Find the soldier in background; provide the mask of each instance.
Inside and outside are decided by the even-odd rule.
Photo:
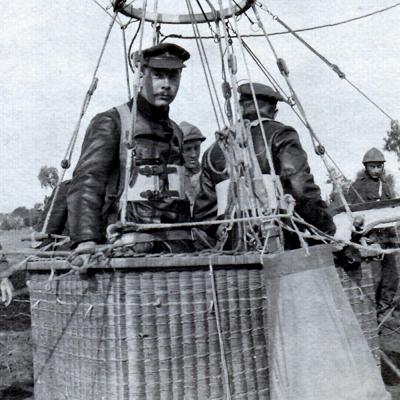
[[[394,192],[385,180],[384,167],[385,159],[382,152],[375,148],[372,148],[365,153],[362,161],[365,169],[363,174],[350,186],[347,198],[349,203],[352,204],[373,201],[387,200],[394,198]]]
[[[385,176],[384,163],[386,161],[382,152],[375,148],[372,148],[365,153],[362,161],[365,169],[363,174],[350,186],[347,198],[350,204],[394,199],[395,196],[392,189],[386,181]],[[400,281],[396,254],[386,254],[373,270],[376,287],[376,296],[378,321],[382,321],[388,312],[391,312],[396,318],[400,318],[400,303],[397,294]],[[370,233],[368,238],[373,242],[380,244],[382,248],[393,248],[399,246],[395,242],[395,232],[391,229],[388,228],[384,229],[375,229]]]
[[[184,169],[184,178],[185,196],[190,200],[191,211],[193,208],[195,199],[200,190],[200,174],[201,172],[200,155],[201,144],[206,138],[197,127],[187,122],[183,121],[179,125],[183,133],[183,154],[185,171]]]

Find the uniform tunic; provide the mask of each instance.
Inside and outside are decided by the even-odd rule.
[[[348,192],[348,202],[351,204],[374,201],[384,200],[388,200],[394,198],[394,194],[392,190],[388,184],[383,176],[377,180],[373,179],[364,171],[362,175],[352,184]],[[359,197],[356,192],[356,190],[361,197],[362,201]]]
[[[106,112],[96,115],[90,123],[83,144],[81,154],[72,179],[68,195],[68,208],[70,235],[74,244],[86,241],[95,241],[99,243],[105,241],[105,230],[107,225],[116,221],[118,217],[118,202],[123,190],[122,184],[125,168],[120,157],[121,123],[118,111],[114,108]],[[169,108],[159,108],[152,105],[139,95],[137,105],[137,123],[135,129],[136,165],[183,165],[182,150],[182,133],[177,124],[170,120],[168,114]],[[127,220],[139,223],[162,223],[186,221],[190,218],[190,208],[189,201],[171,198],[165,198],[158,200],[135,201],[129,204],[127,212]],[[134,175],[129,181],[134,184]],[[138,172],[134,169],[133,175]]]
[[[263,122],[263,126],[267,141],[270,147],[276,173],[280,176],[284,191],[292,195],[296,201],[295,210],[308,222],[327,233],[334,234],[335,226],[325,203],[321,198],[320,189],[315,183],[309,167],[306,154],[301,145],[297,132],[292,128],[276,121],[268,120]],[[228,178],[227,173],[221,173],[226,165],[224,156],[220,146],[216,143],[205,152],[202,161],[202,174],[200,180],[200,192],[196,199],[194,210],[194,217],[198,220],[213,219],[217,218],[217,205],[216,184]],[[255,125],[251,129],[254,147],[262,173],[269,174],[270,170],[267,159],[260,125]],[[249,120],[257,120],[256,115]]]

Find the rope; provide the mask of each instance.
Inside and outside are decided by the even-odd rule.
[[[153,24],[152,22],[153,28],[153,46],[157,44],[158,44],[158,36],[159,38],[158,31],[158,25],[157,27],[158,21],[158,15],[159,17],[158,10],[158,0],[155,0],[154,4],[154,8],[155,18]]]
[[[127,156],[126,158],[124,186],[124,191],[121,197],[121,220],[124,224],[126,221],[126,217],[128,200],[127,198],[128,194],[129,182],[132,170],[132,165],[136,157],[134,145],[134,136],[137,114],[137,99],[141,78],[142,54],[142,50],[144,31],[144,25],[147,6],[147,0],[144,0],[143,7],[142,16],[139,27],[137,32],[140,32],[138,53],[140,58],[138,63],[135,67],[135,80],[133,88],[132,117],[132,126],[126,138],[122,137],[126,132],[121,132],[121,140],[125,140]]]
[[[272,178],[277,195],[283,195],[283,189],[281,185],[280,181],[276,173],[274,165],[270,148],[268,144],[264,128],[262,121],[261,115],[252,80],[249,67],[243,45],[241,36],[240,34],[236,16],[233,16],[233,20],[235,25],[235,29],[239,40],[240,47],[242,54],[244,64],[249,81],[252,97],[256,111],[259,124],[265,148],[267,160],[269,165]],[[230,5],[232,9],[233,7],[232,0],[230,0]]]
[[[211,31],[215,36],[219,51],[220,55],[221,65],[221,70],[223,83],[222,86],[223,96],[225,100],[225,113],[231,126],[233,123],[233,119],[231,102],[230,100],[232,96],[230,84],[227,81],[225,64],[224,59],[224,52],[222,48],[221,39],[220,19],[218,19],[218,13],[213,5],[210,0],[206,0],[207,3],[212,11],[214,15],[216,29],[216,33],[212,28],[211,23],[207,20],[209,27]],[[204,17],[207,18],[207,16],[204,12],[199,0],[196,0],[203,13]]]
[[[79,117],[66,151],[64,158],[61,163],[62,172],[60,178],[60,180],[56,187],[53,197],[42,228],[42,233],[46,233],[49,221],[54,208],[54,205],[59,192],[60,186],[64,179],[66,171],[70,166],[73,152],[81,124],[83,118],[90,103],[91,98],[97,87],[98,81],[97,74],[113,27],[117,17],[117,13],[115,13],[113,18],[109,25],[100,53],[93,75],[91,84],[85,96],[81,109]]]
[[[387,112],[374,101],[364,92],[346,77],[345,73],[335,64],[332,63],[312,46],[295,32],[283,21],[276,15],[275,15],[266,7],[266,12],[275,20],[280,24],[285,27],[288,31],[290,33],[297,39],[313,53],[318,57],[336,73],[340,78],[344,80],[349,84],[368,101],[373,105],[383,114],[392,121],[394,120]]]
[[[132,98],[130,86],[129,69],[129,65],[127,48],[126,35],[126,26],[122,26],[124,27],[121,27],[123,40],[124,58],[125,70],[127,87],[128,97],[128,101]]]
[[[114,14],[108,11],[108,9],[102,5],[96,0],[92,0],[95,4],[103,10],[109,17],[113,19],[114,18]],[[121,27],[122,25],[122,23],[118,16],[117,18],[117,22]]]
[[[192,29],[196,37],[196,44],[199,54],[206,82],[210,96],[211,101],[214,113],[219,131],[221,128],[221,124],[219,120],[218,115],[215,104],[213,94],[214,93],[215,98],[222,120],[222,124],[224,124],[225,126],[224,115],[219,102],[214,80],[211,71],[207,55],[205,51],[204,46],[201,39],[199,39],[200,33],[197,23],[193,16],[194,12],[190,0],[185,0],[191,20]],[[211,81],[211,86],[209,85]],[[212,85],[213,93],[211,87]]]
[[[383,350],[379,350],[379,352],[383,361],[388,365],[398,378],[400,378],[400,371],[399,369],[386,354]]]
[[[215,282],[214,276],[214,272],[211,258],[210,256],[209,270],[212,292],[215,315],[216,325],[217,329],[220,348],[221,360],[223,372],[224,380],[226,395],[226,399],[229,400],[232,398],[230,386],[230,380],[228,368],[225,353],[225,348],[224,343],[221,326],[219,309],[218,300]]]
[[[395,3],[394,5],[372,12],[356,17],[331,23],[326,24],[322,24],[310,27],[295,29],[294,28],[293,32],[305,32],[323,29],[326,28],[336,27],[342,25],[367,18],[374,15],[388,11],[396,7],[400,6],[400,3]],[[195,38],[195,36],[174,34],[166,35],[160,34],[164,37],[163,41],[164,40],[169,37],[182,39],[186,40],[190,40]],[[277,32],[271,32],[269,36],[284,35],[292,33],[288,31],[279,31]],[[241,34],[242,38],[259,37],[263,37],[263,34]],[[210,36],[203,35],[201,39],[212,40],[216,38],[210,35]],[[267,12],[263,7],[263,4],[259,3],[258,5],[262,11]]]
[[[317,155],[319,155],[325,166],[334,184],[341,200],[350,219],[353,218],[351,210],[344,196],[342,188],[338,183],[335,174],[333,174],[325,155],[325,149],[308,120],[307,116],[290,80],[289,75],[289,71],[284,60],[279,57],[260,18],[257,8],[253,4],[252,8],[257,20],[258,24],[262,30],[270,48],[274,56],[279,70],[281,74],[284,78],[303,120],[306,127],[310,135],[314,149]]]

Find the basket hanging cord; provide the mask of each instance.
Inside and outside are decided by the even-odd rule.
[[[209,269],[209,273],[211,285],[212,293],[216,324],[217,328],[219,343],[220,347],[221,361],[223,372],[224,382],[225,388],[226,400],[232,400],[231,387],[230,389],[231,384],[225,353],[225,349],[223,336],[221,326],[219,309],[217,292],[215,282],[214,271],[211,258],[210,256]]]
[[[158,0],[155,0],[154,5],[154,9],[155,19],[153,23],[152,22],[153,30],[153,46],[158,44],[159,42],[159,31],[160,29],[158,23],[158,15],[159,17],[158,10]]]
[[[263,125],[260,111],[255,93],[254,87],[247,59],[243,45],[241,36],[238,25],[237,18],[236,16],[233,16],[233,20],[235,28],[239,41],[239,46],[241,50],[242,56],[246,71],[249,81],[252,97],[255,107],[259,124],[261,130],[262,136],[264,143],[267,160],[269,165],[272,178],[275,188],[275,192],[279,197],[283,195],[283,189],[279,177],[277,176],[273,162],[272,155],[269,146],[267,142],[265,131]],[[229,0],[230,6],[233,9],[234,6],[232,0]]]
[[[208,4],[214,15],[215,25],[215,31],[213,30],[210,21],[209,26],[212,33],[214,35],[215,41],[218,45],[220,56],[221,63],[222,81],[222,88],[223,96],[225,100],[225,113],[231,126],[233,124],[233,120],[231,100],[232,95],[231,86],[227,80],[226,72],[226,68],[225,64],[224,57],[225,52],[223,50],[221,41],[222,35],[221,36],[220,20],[218,17],[218,13],[210,0],[206,0],[207,5]],[[201,5],[200,0],[196,0],[201,10],[206,19],[206,15]]]
[[[41,233],[46,233],[50,218],[53,211],[55,202],[59,192],[60,186],[64,179],[66,171],[70,168],[72,156],[81,124],[83,118],[90,103],[92,97],[97,87],[98,81],[97,74],[107,46],[112,29],[115,23],[117,17],[117,13],[115,13],[112,20],[109,25],[99,57],[95,68],[90,86],[85,96],[77,123],[73,132],[64,157],[61,163],[62,172],[60,177],[60,181],[57,185],[41,231]]]
[[[215,84],[209,63],[208,59],[201,36],[198,25],[194,17],[193,18],[194,13],[192,5],[190,0],[185,0],[191,20],[192,27],[195,37],[196,44],[199,54],[203,70],[212,105],[217,124],[219,131],[224,124],[225,126],[224,114],[221,107],[218,97]],[[218,110],[221,117],[222,122],[220,122],[217,111],[215,103],[217,104]]]
[[[313,53],[323,62],[335,72],[338,76],[340,78],[344,80],[384,115],[392,121],[394,120],[389,114],[356,85],[347,78],[345,73],[340,69],[338,65],[332,63],[312,46],[305,40],[300,36],[289,26],[276,15],[271,12],[266,6],[265,11],[276,21],[286,29],[291,34]]]
[[[353,220],[353,214],[345,197],[341,185],[340,185],[334,172],[334,168],[331,167],[327,158],[325,149],[308,120],[307,116],[303,107],[289,78],[289,71],[285,61],[279,57],[277,52],[271,41],[255,5],[251,5],[257,20],[257,22],[261,29],[276,60],[280,73],[284,78],[290,91],[292,97],[301,115],[307,129],[310,135],[313,146],[316,153],[321,158],[330,177],[335,187],[344,206],[346,213],[351,221]]]
[[[128,98],[129,102],[132,97],[130,84],[129,69],[128,52],[127,48],[126,33],[126,25],[122,25],[124,26],[121,26],[123,45],[124,55],[124,62],[126,79]]]
[[[142,49],[143,43],[145,20],[147,5],[147,0],[144,0],[142,17],[140,22],[139,45],[138,51],[139,59],[138,61],[134,63],[135,71],[135,79],[133,87],[133,93],[132,108],[131,112],[132,116],[132,124],[131,129],[127,132],[121,132],[121,140],[125,141],[127,155],[125,168],[124,187],[120,202],[121,220],[122,223],[126,223],[126,219],[128,199],[128,193],[129,183],[136,156],[135,139],[134,135],[137,115],[137,99],[141,82],[141,71],[143,63]]]

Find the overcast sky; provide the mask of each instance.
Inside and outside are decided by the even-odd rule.
[[[2,23],[0,29],[0,90],[2,101],[0,112],[1,145],[0,150],[0,212],[8,212],[21,205],[30,206],[43,200],[45,191],[41,189],[37,176],[41,165],[59,166],[78,117],[83,98],[88,88],[110,18],[90,0],[54,0],[47,2],[35,0],[15,0],[1,4]],[[313,126],[332,156],[351,179],[360,168],[362,155],[372,146],[381,148],[389,120],[368,103],[315,56],[290,35],[280,35],[272,39],[280,56],[286,60],[291,72],[291,78]],[[400,7],[365,19],[336,27],[307,32],[300,34],[332,62],[338,64],[348,77],[381,105],[393,118],[399,118],[400,81],[399,77]],[[270,0],[269,8],[294,29],[330,23],[364,14],[393,4],[395,0],[312,0],[306,1]],[[196,124],[209,139],[206,146],[212,142],[216,127],[195,45],[192,41],[173,40],[193,53],[183,74],[180,92],[171,107],[171,115],[178,122],[185,120]],[[96,113],[106,110],[127,100],[121,30],[115,25],[98,74],[99,85],[83,122],[73,160],[75,165],[87,124]],[[281,105],[278,120],[296,127],[308,152],[313,172],[324,193],[330,191],[325,182],[327,177],[321,161],[313,153],[308,134],[286,105]],[[281,82],[271,54],[263,38],[247,40],[256,53]],[[219,89],[221,78],[217,47],[211,40],[205,43]],[[168,33],[190,33],[190,27],[174,26],[163,26],[162,31]],[[283,30],[265,13],[261,14],[269,32]],[[388,169],[399,175],[398,164],[395,155],[386,154]],[[262,76],[251,62],[251,79],[263,81]],[[240,24],[242,32],[251,32],[249,20],[242,18]],[[247,78],[243,62],[239,59],[239,79]],[[127,30],[128,41],[132,38],[135,28],[133,23]],[[151,45],[151,34],[148,29],[144,45]]]

